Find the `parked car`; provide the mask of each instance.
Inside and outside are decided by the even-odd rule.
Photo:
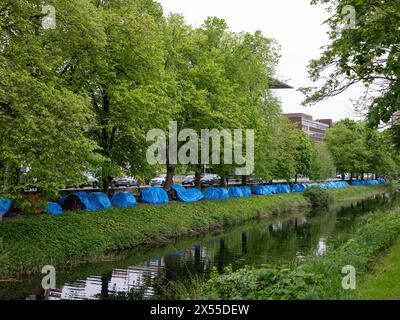
[[[123,176],[122,176],[115,179],[114,178],[113,184],[112,182],[113,187],[130,187],[134,186],[138,187],[141,185],[135,177]]]
[[[80,185],[80,188],[84,188],[85,187],[90,186],[94,188],[98,188],[100,184],[99,183],[99,179],[92,174],[90,173],[84,173],[83,175],[85,179],[85,180],[84,184]]]
[[[193,186],[195,183],[195,176],[193,175],[188,175],[190,176],[186,176],[182,181],[182,185],[185,186]]]
[[[204,186],[219,185],[221,179],[219,175],[215,174],[205,174],[200,180],[201,185]]]
[[[163,186],[165,182],[166,178],[166,175],[160,175],[154,178],[150,181],[150,186]]]

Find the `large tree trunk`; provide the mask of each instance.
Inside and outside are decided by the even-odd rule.
[[[175,171],[175,166],[171,164],[168,163],[166,169],[167,167],[167,172],[166,179],[164,184],[164,188],[166,191],[170,191],[173,184],[173,179]]]
[[[112,184],[113,178],[109,176],[107,176],[102,178],[102,191],[108,195],[110,195],[114,192],[112,191],[114,190],[110,189],[110,185],[112,188]]]
[[[220,187],[222,187],[222,188],[226,187],[227,182],[227,178],[223,177],[224,176],[221,176],[220,183]]]
[[[170,192],[171,188],[171,187],[173,184],[173,179],[175,171],[175,167],[174,165],[170,163],[169,152],[169,139],[167,139],[166,144],[167,149],[166,152],[166,163],[167,161],[166,168],[167,171],[166,178],[163,188],[168,192]]]
[[[198,165],[195,172],[195,187],[197,188],[201,188],[201,180],[202,166],[200,165]]]

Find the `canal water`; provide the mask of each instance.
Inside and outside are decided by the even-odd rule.
[[[284,214],[272,219],[254,221],[219,232],[178,240],[174,243],[158,248],[142,248],[138,250],[132,250],[105,257],[101,262],[81,265],[77,267],[57,270],[57,290],[51,290],[45,294],[41,288],[42,275],[26,277],[20,281],[0,283],[0,299],[169,299],[174,298],[174,283],[184,283],[189,284],[206,279],[212,269],[216,267],[220,272],[230,264],[234,270],[248,265],[259,266],[301,260],[310,255],[323,255],[333,242],[344,238],[351,233],[356,217],[378,209],[384,211],[400,207],[400,192],[391,192],[354,203],[349,203],[320,211],[305,209]]]

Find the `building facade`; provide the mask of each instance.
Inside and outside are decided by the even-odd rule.
[[[303,131],[313,140],[317,143],[322,143],[324,139],[326,130],[332,127],[333,123],[332,119],[322,119],[314,120],[312,116],[301,113],[292,113],[288,114],[284,114],[290,121],[298,126],[299,130]]]

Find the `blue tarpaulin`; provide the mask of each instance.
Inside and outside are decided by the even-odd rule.
[[[84,210],[91,211],[92,211],[111,208],[112,206],[110,201],[106,194],[101,192],[90,193],[84,192],[76,192],[65,197],[63,201],[62,200],[63,205],[64,203],[68,202],[69,198],[72,197],[77,197],[84,207]]]
[[[304,191],[307,187],[306,185],[302,184],[295,184],[293,187],[292,191],[295,192],[300,192]]]
[[[253,189],[253,193],[257,195],[272,195],[274,190],[275,189],[271,187],[273,186],[254,186]]]
[[[291,186],[287,185],[279,184],[281,185],[276,185],[276,193],[289,193],[291,192],[290,187]]]
[[[350,185],[345,181],[338,181],[336,182],[330,182],[319,184],[318,186],[323,189],[337,189],[347,187]]]
[[[181,202],[196,202],[204,199],[204,196],[199,189],[195,188],[187,189],[180,185],[172,185],[171,188],[174,192],[175,191],[178,198]]]
[[[110,200],[106,194],[102,192],[95,192],[93,193],[88,193],[88,197],[91,203],[91,206],[92,210],[97,210],[113,208],[112,207]]]
[[[10,199],[4,198],[0,198],[0,216],[2,216],[6,215],[9,210],[11,206],[12,202]]]
[[[378,185],[386,183],[384,179],[379,179],[377,180],[354,180],[352,183],[353,186],[373,185]]]
[[[67,196],[65,196],[61,198],[56,202],[61,206],[62,206]]]
[[[124,193],[115,193],[111,200],[111,204],[114,206],[121,207],[128,207],[132,206],[137,205],[137,202],[135,197],[132,193],[128,192],[124,192]]]
[[[84,207],[84,209],[89,211],[93,210],[92,207],[91,203],[86,192],[77,192],[75,193],[74,193],[65,197],[63,203],[64,204],[67,199],[72,196],[74,196],[78,198],[80,200]]]
[[[232,187],[228,189],[229,195],[229,196],[233,198],[236,197],[248,197],[252,195],[252,193],[250,187],[246,186],[241,186],[243,187]]]
[[[141,200],[146,203],[155,204],[164,204],[169,203],[169,199],[167,194],[165,190],[163,188],[159,187],[153,187],[151,188],[142,189],[141,192]]]
[[[63,210],[59,204],[54,202],[48,202],[48,204],[45,210],[48,213],[52,215],[59,215],[63,214]]]
[[[224,188],[217,188],[212,187],[205,189],[204,194],[205,199],[212,200],[220,199],[224,199],[229,198],[229,194],[228,189]]]

